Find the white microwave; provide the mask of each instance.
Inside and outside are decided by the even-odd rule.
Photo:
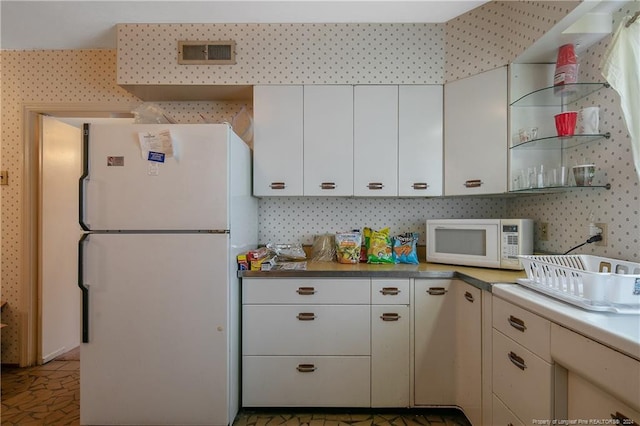
[[[426,221],[426,258],[427,262],[495,268],[521,270],[523,268],[518,255],[533,255],[533,229],[534,223],[532,219],[433,219]]]

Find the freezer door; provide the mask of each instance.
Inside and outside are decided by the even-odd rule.
[[[88,290],[88,343],[81,344],[80,367],[80,424],[194,424],[227,425],[229,421],[229,339],[227,302],[228,298],[228,235],[186,234],[92,234],[83,241],[82,281]]]
[[[228,158],[229,126],[221,124],[170,125],[150,124],[91,124],[86,135],[85,152],[87,178],[81,180],[81,220],[89,230],[229,230],[228,215]],[[173,147],[173,156],[166,155],[163,162],[149,161],[140,143],[140,137],[155,136],[160,137],[160,132],[169,130]]]

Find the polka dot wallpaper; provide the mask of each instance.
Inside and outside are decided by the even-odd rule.
[[[23,215],[24,185],[23,107],[30,104],[69,103],[136,105],[141,102],[116,84],[441,84],[508,63],[575,6],[576,2],[501,1],[489,3],[445,24],[270,24],[161,25],[131,24],[118,26],[118,52],[110,50],[52,51],[1,51],[1,169],[10,171],[10,185],[2,187],[2,209],[1,298],[9,303],[2,313],[2,322],[9,325],[2,332],[2,363],[18,363],[21,344],[18,333],[26,314],[21,308],[27,296],[23,282]],[[369,226],[377,229],[388,225],[393,233],[412,231],[421,233],[420,244],[424,244],[424,219],[440,217],[529,217],[550,223],[550,241],[536,243],[539,250],[561,251],[581,242],[591,210],[597,222],[606,222],[609,227],[609,246],[601,248],[588,247],[581,251],[640,262],[638,251],[638,181],[631,163],[630,146],[615,92],[607,89],[582,101],[587,105],[601,105],[601,127],[613,133],[611,139],[579,147],[567,154],[572,160],[588,156],[598,163],[599,179],[612,183],[611,191],[583,189],[560,194],[519,197],[403,199],[349,198],[264,198],[259,201],[259,242],[311,242],[315,234]],[[238,64],[231,66],[176,66],[178,39],[221,40],[236,40]],[[159,105],[177,122],[188,123],[230,121],[245,105],[238,102],[163,102]],[[605,39],[581,57],[580,80],[600,80],[598,65],[610,38]]]
[[[118,66],[117,77],[119,84],[378,84],[438,84],[443,82],[444,52],[444,24],[122,24],[117,27],[118,47]],[[202,41],[233,40],[236,44],[236,65],[177,65],[178,40]]]

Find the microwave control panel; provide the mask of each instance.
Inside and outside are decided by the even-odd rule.
[[[519,234],[518,225],[502,225],[502,259],[508,259],[518,261],[519,249]]]

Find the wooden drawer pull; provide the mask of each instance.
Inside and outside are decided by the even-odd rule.
[[[400,291],[397,287],[383,287],[380,291],[381,294],[384,295],[397,295],[401,292]]]
[[[483,183],[481,180],[477,179],[473,180],[467,180],[464,184],[465,187],[470,188],[480,187]]]
[[[430,287],[427,291],[428,294],[431,295],[443,295],[448,292],[447,291],[445,288],[441,287]]]
[[[379,317],[384,321],[397,321],[402,317],[397,313],[384,313]]]
[[[527,368],[524,360],[513,352],[509,352],[508,355],[509,360],[517,367],[522,370],[524,370]]]
[[[466,300],[472,303],[475,301],[474,296],[469,292],[465,292],[465,294],[464,296]]]
[[[273,182],[270,184],[270,188],[273,189],[279,190],[287,188],[285,182]]]
[[[314,364],[300,364],[296,367],[297,371],[305,373],[312,372],[316,370],[316,368]]]
[[[509,324],[514,328],[522,332],[525,332],[526,328],[524,321],[518,318],[511,315],[510,315],[508,319]]]
[[[320,188],[324,190],[331,190],[336,189],[336,184],[333,182],[323,182],[320,184]]]
[[[316,291],[314,287],[300,287],[295,291],[300,295],[312,295],[316,293]]]
[[[314,313],[310,312],[302,312],[297,315],[297,319],[301,321],[311,321],[316,319],[316,317]]]

